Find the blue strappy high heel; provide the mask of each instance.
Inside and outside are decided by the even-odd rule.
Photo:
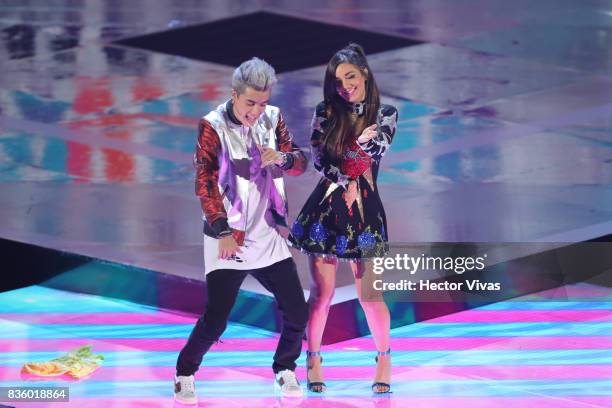
[[[391,393],[391,388],[390,384],[382,382],[376,382],[372,384],[372,392],[375,394],[384,394]],[[381,356],[386,356],[391,354],[391,350],[390,347],[387,351],[383,352],[377,352],[377,356],[375,357],[375,361],[378,362],[378,357]]]
[[[312,392],[321,393],[326,390],[326,384],[323,382],[311,382],[310,379],[309,374],[311,366],[309,364],[307,359],[307,389]],[[319,350],[316,352],[306,351],[307,357],[319,357],[322,364],[323,360]]]

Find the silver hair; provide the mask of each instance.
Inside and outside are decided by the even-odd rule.
[[[235,70],[232,77],[232,87],[239,95],[245,91],[246,87],[250,87],[257,91],[264,91],[270,89],[277,81],[277,80],[274,68],[265,61],[254,56],[252,59],[244,62],[238,67]]]

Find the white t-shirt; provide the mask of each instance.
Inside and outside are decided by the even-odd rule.
[[[249,153],[251,157],[249,191],[246,217],[247,223],[244,245],[240,247],[241,251],[236,254],[236,259],[226,260],[218,259],[218,250],[219,240],[215,238],[204,235],[204,253],[205,275],[217,269],[229,269],[248,270],[262,268],[291,257],[291,253],[285,240],[276,229],[276,224],[269,209],[270,205],[270,189],[273,182],[268,167],[276,165],[272,164],[261,169],[261,156],[257,147],[250,136],[246,136]],[[245,135],[248,128],[243,127]]]

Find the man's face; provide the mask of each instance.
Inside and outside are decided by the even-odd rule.
[[[237,119],[244,125],[253,126],[266,107],[268,103],[271,93],[270,89],[263,91],[258,91],[250,87],[247,87],[239,96],[235,90],[232,90],[233,112]]]

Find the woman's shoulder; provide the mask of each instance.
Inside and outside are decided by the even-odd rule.
[[[324,101],[322,101],[318,103],[315,108],[315,114],[318,116],[322,117],[326,117],[327,115],[327,107]]]
[[[315,130],[320,131],[318,132],[323,132],[323,128],[326,126],[327,120],[326,106],[325,106],[324,102],[320,102],[316,107],[311,126]]]

